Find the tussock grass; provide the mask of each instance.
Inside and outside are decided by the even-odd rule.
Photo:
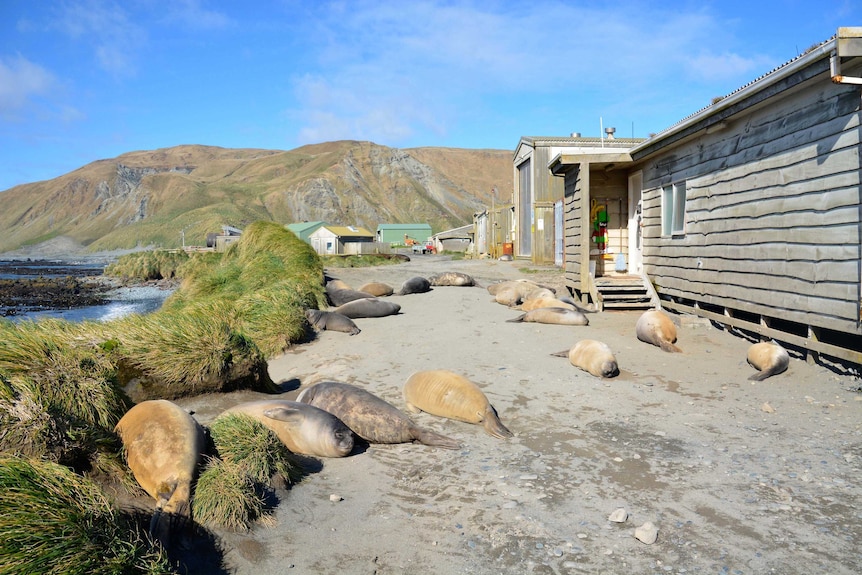
[[[365,254],[365,255],[333,256],[322,256],[321,259],[326,268],[358,268],[391,265],[403,264],[403,260],[395,257],[391,257],[384,255]]]
[[[164,552],[158,547],[151,546],[130,520],[117,514],[97,485],[60,465],[35,459],[0,456],[0,574],[24,573],[91,574],[174,573]]]
[[[193,518],[202,525],[247,531],[254,521],[262,515],[265,504],[252,479],[240,465],[214,458],[209,461],[197,480],[192,506]]]
[[[241,466],[255,483],[269,484],[274,476],[279,476],[286,482],[293,483],[299,478],[299,468],[294,462],[292,454],[271,430],[250,416],[242,414],[230,414],[219,418],[211,424],[210,431],[216,450],[222,460]]]
[[[104,273],[109,276],[116,277],[126,280],[138,280],[142,281],[181,278],[183,269],[189,262],[190,256],[183,251],[151,250],[132,253],[120,257],[114,262],[107,266]]]

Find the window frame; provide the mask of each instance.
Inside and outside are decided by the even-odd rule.
[[[680,237],[686,235],[687,189],[686,181],[675,182],[661,187],[661,223],[662,237]]]

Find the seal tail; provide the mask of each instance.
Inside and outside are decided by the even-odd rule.
[[[424,445],[454,450],[461,448],[461,442],[430,430],[414,426],[410,429],[415,440]]]
[[[763,370],[751,375],[747,380],[754,381],[761,381],[767,378],[783,372],[789,367],[785,364],[777,364],[767,369]]]
[[[510,322],[514,323],[519,322],[523,322],[526,316],[526,312],[517,317],[512,319],[506,320],[506,322]]]
[[[505,439],[513,436],[512,432],[502,424],[495,409],[489,404],[483,419],[483,427],[488,434],[499,439]]]
[[[556,357],[564,357],[568,358],[569,354],[569,350],[563,350],[563,351],[552,353],[549,355]]]
[[[661,340],[659,346],[662,350],[666,352],[677,353],[682,353],[682,350],[677,346],[672,343],[667,341]]]

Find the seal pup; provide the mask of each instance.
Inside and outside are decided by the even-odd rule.
[[[759,372],[750,376],[747,380],[757,381],[761,381],[771,376],[784,372],[789,366],[789,353],[780,345],[772,341],[756,343],[750,346],[747,353],[747,363]]]
[[[259,400],[239,404],[225,411],[222,415],[233,413],[242,413],[253,417],[275,432],[279,439],[291,452],[298,454],[325,457],[344,457],[352,451],[354,444],[353,432],[333,414],[308,404],[285,400]]]
[[[408,411],[412,413],[423,411],[430,414],[475,424],[481,424],[488,434],[497,438],[511,438],[512,434],[500,421],[497,413],[479,387],[465,377],[448,370],[418,371],[409,376],[402,390]]]
[[[388,284],[381,282],[368,282],[359,287],[358,290],[372,295],[376,297],[384,297],[392,295],[394,292],[394,288]]]
[[[515,318],[506,321],[511,323],[520,322],[530,322],[548,324],[579,326],[585,326],[589,325],[589,319],[579,310],[560,307],[543,307],[528,311]]]
[[[170,542],[173,529],[186,523],[191,517],[190,498],[198,467],[207,447],[204,430],[188,412],[176,404],[166,400],[148,400],[137,404],[127,411],[115,426],[115,431],[122,441],[128,465],[138,483],[156,501],[155,512],[150,523],[150,534],[167,546]]]
[[[370,297],[352,301],[336,307],[333,311],[352,319],[359,318],[364,318],[383,317],[400,313],[401,306],[395,303],[378,299],[374,297]]]
[[[516,287],[528,285],[527,292],[534,288],[542,288],[547,289],[555,294],[556,290],[546,285],[540,284],[532,280],[524,279],[518,279],[516,280],[507,280],[491,284],[486,288],[490,295],[494,295],[500,290],[515,286]]]
[[[338,289],[330,289],[330,284],[327,284],[325,290],[329,304],[336,307],[358,299],[372,298],[374,296],[366,292],[357,290],[340,288]]]
[[[525,300],[521,304],[522,311],[529,311],[542,308],[557,308],[573,310],[577,309],[574,305],[567,303],[553,296],[544,295],[539,297],[531,297]]]
[[[449,271],[435,274],[428,277],[431,286],[455,286],[459,287],[466,286],[466,287],[475,286],[480,287],[475,281],[473,277],[465,273]]]
[[[654,345],[659,346],[663,351],[670,352],[682,352],[682,350],[674,344],[677,339],[677,335],[676,328],[673,322],[666,314],[659,310],[650,310],[643,313],[638,320],[636,324],[636,335],[639,340]]]
[[[431,290],[431,283],[426,278],[417,276],[405,281],[396,295],[407,295],[417,293],[424,293]]]
[[[342,314],[336,312],[311,309],[306,309],[305,315],[310,324],[315,328],[319,330],[325,330],[343,332],[351,335],[355,335],[361,332],[360,328],[348,317]]]
[[[387,444],[416,442],[426,445],[454,449],[460,448],[460,443],[453,439],[419,427],[408,416],[391,404],[371,393],[356,386],[337,382],[321,382],[305,389],[299,395],[297,400],[330,412],[340,419],[358,436],[370,443],[380,443]]]
[[[559,357],[568,357],[571,364],[597,377],[610,378],[619,375],[619,369],[615,356],[608,345],[600,341],[589,339],[579,341],[568,350],[550,354]]]

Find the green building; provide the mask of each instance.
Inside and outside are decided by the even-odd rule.
[[[376,241],[392,244],[406,244],[406,239],[408,238],[422,243],[432,236],[432,229],[430,225],[426,223],[408,223],[406,224],[379,224],[376,233]]]
[[[311,222],[302,222],[287,224],[285,227],[292,232],[303,241],[310,243],[310,238],[311,234],[322,226],[326,225],[326,221],[315,221]]]

